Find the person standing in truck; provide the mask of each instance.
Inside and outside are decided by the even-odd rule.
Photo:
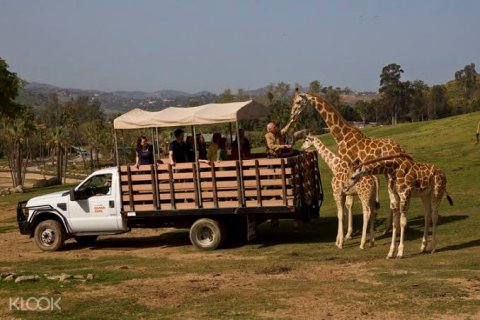
[[[151,164],[153,164],[153,146],[149,144],[147,139],[146,136],[140,136],[137,141],[136,154],[136,163],[135,165],[137,169],[138,169],[140,165]]]
[[[175,165],[177,163],[182,163],[187,162],[187,147],[185,142],[184,141],[184,130],[183,130],[179,128],[174,131],[175,140],[170,143],[169,148],[169,160],[171,165]]]

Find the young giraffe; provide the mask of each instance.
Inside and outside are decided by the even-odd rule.
[[[394,187],[397,191],[398,197],[400,216],[398,211],[394,211],[394,215],[392,219],[392,237],[391,244],[387,259],[393,258],[396,244],[396,231],[400,223],[400,241],[396,257],[402,259],[404,252],[404,234],[407,223],[407,215],[409,208],[411,197],[413,196],[421,198],[424,206],[424,216],[425,222],[421,248],[421,252],[425,252],[427,249],[430,218],[432,223],[432,232],[431,253],[434,253],[436,245],[436,226],[438,219],[438,210],[440,202],[445,195],[451,206],[453,204],[452,199],[448,194],[446,188],[447,179],[444,173],[435,166],[431,164],[414,162],[409,155],[404,155],[393,157],[391,156],[365,162],[356,168],[349,182],[346,186],[346,190],[352,186],[363,177],[367,175],[387,173],[395,176],[394,183]]]
[[[346,192],[344,192],[344,184],[348,183],[350,177],[353,173],[353,168],[346,162],[342,160],[327,148],[319,138],[309,133],[301,149],[308,149],[313,145],[317,151],[329,167],[333,174],[331,183],[334,197],[337,207],[338,228],[336,242],[337,247],[342,248],[344,236],[343,220],[345,216],[345,208],[347,209],[348,217],[348,230],[345,239],[349,239],[352,232],[352,216],[353,196],[357,194],[362,203],[363,219],[362,236],[360,244],[360,249],[364,249],[366,238],[368,222],[370,221],[370,246],[374,246],[374,223],[376,215],[376,211],[379,207],[378,196],[378,178],[372,175],[362,177],[355,186]]]
[[[283,134],[288,131],[308,105],[312,105],[319,113],[324,120],[335,140],[338,146],[338,154],[340,158],[354,166],[364,162],[386,156],[405,154],[405,152],[397,143],[390,139],[370,138],[366,136],[357,128],[346,121],[337,110],[322,97],[311,94],[299,92],[297,88],[292,100],[292,108],[289,122],[282,131]],[[390,207],[393,212],[398,210],[398,196],[393,185],[393,175],[388,173],[388,191],[390,202]]]

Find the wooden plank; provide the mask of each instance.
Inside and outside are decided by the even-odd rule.
[[[129,179],[133,182],[152,181],[152,177],[151,173],[154,171],[151,171],[147,174],[135,174],[127,175],[129,174],[121,175],[121,180],[122,182],[126,182],[130,180]]]
[[[238,187],[238,183],[235,179],[235,181],[218,181],[217,183],[217,187],[220,188],[234,188]],[[276,186],[281,187],[283,182],[282,179],[271,179],[269,180],[265,179],[263,180],[262,181],[262,186]],[[257,182],[254,180],[245,180],[244,183],[245,187],[251,187],[256,188]],[[212,183],[208,181],[204,182],[201,182],[201,186],[202,190],[205,190],[205,188],[212,188]],[[291,178],[287,179],[286,178],[286,182],[288,186],[291,182]]]
[[[175,182],[175,184],[172,180],[169,184],[162,184],[164,183],[159,184],[159,189],[161,192],[171,190],[172,192],[183,191],[189,191],[193,192],[194,190],[194,183],[192,182]]]
[[[197,173],[196,168],[196,164],[194,161],[192,164],[193,177],[194,187],[194,195],[196,207],[199,208],[200,206],[200,198],[198,181],[196,173]]]
[[[283,159],[281,158],[276,158],[274,159],[263,159],[247,160],[243,160],[242,166],[243,164],[244,168],[246,166],[255,166],[255,160],[258,160],[259,162],[259,166],[267,166],[276,165],[280,166],[282,162]]]
[[[131,207],[133,211],[135,208],[133,201],[133,191],[131,178],[131,174],[130,167],[127,167],[128,181],[128,189],[130,198],[129,199],[130,209]]]
[[[216,175],[215,164],[213,163],[211,167],[211,172],[213,192],[213,199],[214,205],[217,209],[218,207],[218,199],[217,186]],[[200,188],[202,188],[201,185],[200,183]]]
[[[168,164],[169,180],[169,185],[171,200],[171,207],[172,209],[176,209],[175,193],[174,189],[173,178],[173,172],[172,165],[170,164]],[[162,185],[159,185],[159,190],[161,190]]]
[[[262,188],[260,197],[270,197],[275,196],[282,197],[284,192],[280,189],[269,189],[263,190]],[[233,191],[217,191],[217,198],[236,198],[239,192],[231,190]],[[245,194],[246,198],[254,198],[258,197],[257,190],[253,189],[254,190],[245,190]],[[205,191],[207,192],[202,192],[202,199],[213,199],[213,192],[209,191]],[[293,189],[286,189],[287,196],[293,196]],[[179,193],[177,193],[178,198]]]
[[[131,186],[131,191],[130,190],[130,186],[128,185],[122,185],[121,188],[122,192],[129,194],[132,191],[133,191],[133,193],[137,192],[141,192],[145,193],[146,192],[151,193],[152,188],[151,184],[136,184],[132,185]]]
[[[258,160],[255,160],[255,172],[256,182],[257,200],[257,204],[258,206],[262,206],[261,186],[261,185],[259,169],[259,164]]]
[[[174,172],[172,177],[176,180],[190,180],[194,179],[194,172]],[[158,179],[162,181],[167,181],[170,179],[170,175],[167,171],[167,173],[162,173],[158,174]]]
[[[158,190],[155,175],[156,171],[152,163],[151,168],[151,174],[152,192],[152,200],[156,211],[157,210],[159,209],[159,205],[157,200],[158,198]]]
[[[128,205],[124,206],[124,210],[127,211],[150,211],[154,210],[154,208],[153,204],[139,204],[132,207]]]
[[[284,162],[282,162],[281,166],[282,176],[281,174],[282,180],[282,192],[284,203],[284,205],[287,205],[287,201],[286,186],[286,181],[285,166]]]
[[[273,169],[267,169],[259,167],[258,176],[263,176],[282,175],[281,168]],[[216,171],[217,178],[236,177],[236,170],[223,171]],[[249,169],[247,170],[243,170],[243,177],[256,177],[257,175],[256,169]],[[212,177],[211,172],[200,172],[200,177],[208,179]],[[290,175],[292,172],[292,168],[285,168],[285,173]]]
[[[239,206],[243,206],[244,205],[243,194],[242,192],[244,187],[243,180],[240,175],[240,162],[238,162],[236,161],[237,183],[238,199],[238,204]]]

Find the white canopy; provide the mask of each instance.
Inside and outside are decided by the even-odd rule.
[[[138,108],[132,110],[118,117],[114,121],[114,129],[134,129],[158,127],[166,127],[183,126],[232,122],[238,120],[255,119],[263,117],[268,115],[268,108],[252,100],[243,102],[223,103],[212,103],[200,106],[186,108],[174,107],[170,107],[158,112],[151,112],[142,110]]]

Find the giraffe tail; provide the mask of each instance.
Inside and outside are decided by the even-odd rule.
[[[453,201],[449,194],[447,193],[449,192],[445,192],[446,196],[447,199],[450,205],[453,206]]]
[[[376,188],[376,192],[375,205],[375,209],[378,210],[380,209],[379,194],[379,180],[377,176],[374,176],[375,180]]]

